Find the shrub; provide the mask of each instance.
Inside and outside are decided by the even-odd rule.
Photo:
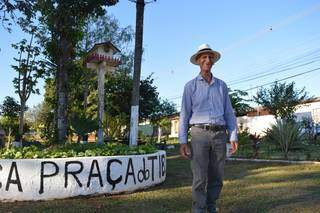
[[[88,117],[83,113],[76,113],[72,116],[71,121],[71,127],[74,132],[78,135],[78,142],[80,142],[80,136],[83,140],[87,139],[86,135],[91,132],[98,129],[98,125],[96,120],[91,119]]]
[[[258,153],[260,146],[261,139],[259,135],[254,134],[254,135],[249,132],[248,128],[245,129],[241,131],[240,131],[238,135],[239,147],[238,155],[242,157],[251,157],[256,158],[258,157]]]
[[[314,135],[315,137],[314,131],[315,133],[315,124],[312,119],[311,117],[304,117],[303,117],[301,122],[300,120],[300,125],[302,129],[304,132],[305,139],[309,142],[315,142],[315,138]]]
[[[250,134],[249,137],[252,143],[252,146],[251,144],[254,153],[253,157],[256,158],[258,157],[258,153],[260,148],[261,137],[259,135],[255,134],[253,135],[254,134]]]
[[[277,120],[276,124],[272,125],[270,129],[267,129],[265,138],[264,138],[266,142],[273,143],[275,143],[281,150],[284,154],[286,159],[288,158],[288,153],[293,147],[297,143],[302,140],[303,136],[301,129],[301,127],[296,123],[292,121],[278,120]]]
[[[155,146],[151,144],[140,145],[138,146],[130,147],[124,144],[116,143],[109,143],[101,145],[93,144],[72,144],[68,143],[68,144],[57,146],[44,148],[35,146],[24,147],[18,148],[14,148],[4,149],[0,150],[0,159],[13,159],[36,158],[57,158],[72,157],[105,156],[126,155],[147,154],[156,152],[157,150]]]
[[[246,129],[243,129],[245,130],[239,132],[238,137],[238,141],[240,146],[247,145],[251,144],[250,137],[250,133],[247,127]]]

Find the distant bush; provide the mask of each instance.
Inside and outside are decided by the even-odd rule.
[[[0,159],[21,159],[52,158],[80,157],[99,156],[105,156],[128,155],[133,155],[146,154],[153,153],[157,151],[156,147],[152,144],[148,144],[131,147],[124,144],[116,143],[108,143],[103,145],[91,144],[69,144],[58,146],[44,148],[35,146],[31,146],[18,148],[14,148],[4,149],[0,150]]]
[[[250,133],[247,127],[246,129],[243,129],[245,130],[239,132],[238,135],[238,141],[240,146],[247,145],[251,145],[250,137]]]
[[[302,141],[303,137],[303,136],[300,125],[292,121],[278,120],[277,121],[274,125],[272,125],[270,129],[267,129],[266,134],[264,138],[265,141],[269,143],[275,143],[281,150],[284,154],[286,159],[288,158],[288,153],[293,147],[295,145]]]
[[[242,131],[239,132],[238,136],[239,146],[238,155],[252,158],[250,157],[256,158],[258,157],[258,153],[260,146],[261,139],[259,135],[254,134],[254,135],[249,132],[248,128],[247,128]]]

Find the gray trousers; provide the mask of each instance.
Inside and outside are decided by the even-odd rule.
[[[192,192],[192,212],[211,212],[215,207],[216,201],[219,197],[223,184],[224,167],[225,163],[226,153],[226,139],[227,141],[226,131],[214,131],[206,130],[196,127],[192,127],[191,130],[191,166],[193,175]]]

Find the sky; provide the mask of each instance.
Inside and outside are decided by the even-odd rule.
[[[298,89],[305,88],[309,96],[320,97],[320,91],[319,83],[320,75],[320,2],[316,0],[240,0],[234,1],[228,0],[224,1],[202,0],[193,1],[189,0],[159,0],[146,5],[144,19],[144,36],[143,44],[144,50],[141,77],[145,78],[152,73],[160,96],[174,102],[179,110],[184,84],[198,75],[200,68],[190,63],[189,59],[196,51],[199,45],[206,43],[213,49],[221,53],[221,58],[214,66],[212,70],[213,75],[225,81],[232,90],[238,89],[247,91],[250,97],[256,94],[257,90],[262,86],[269,88],[271,83],[277,80],[283,82],[295,82]],[[14,64],[13,57],[17,55],[10,45],[21,40],[25,36],[16,27],[11,34],[0,27],[0,104],[7,95],[16,97],[12,83],[15,74],[9,65]],[[113,15],[118,19],[121,26],[125,27],[129,25],[135,28],[135,4],[127,0],[121,0],[116,6],[107,8],[108,13]],[[32,95],[27,103],[30,107],[43,101],[43,82],[39,82],[42,95]]]

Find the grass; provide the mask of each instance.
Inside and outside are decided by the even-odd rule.
[[[237,162],[227,162],[226,167],[226,175],[223,190],[218,205],[220,212],[282,212],[320,212],[320,165],[313,165],[309,164],[299,165],[255,163]],[[75,212],[79,213],[84,212],[117,212],[115,213],[130,212],[190,212],[191,202],[191,184],[192,178],[189,161],[181,159],[177,154],[177,149],[168,152],[167,167],[167,179],[163,184],[149,189],[131,194],[126,194],[114,196],[82,197],[70,199],[59,200],[40,202],[29,202],[1,203],[0,212]]]
[[[262,159],[287,160],[308,161],[320,161],[320,138],[316,141],[310,142],[306,140],[294,145],[292,149],[288,154],[288,159],[286,159],[284,154],[276,144],[272,143],[262,142],[259,149],[258,156],[255,158]],[[252,147],[251,141],[247,138],[242,137],[244,139],[239,141],[239,147],[238,151],[234,157],[241,158],[254,158],[254,151]],[[167,141],[167,145],[178,145],[178,138],[171,138]]]
[[[303,142],[302,143],[295,145],[292,149],[288,154],[288,160],[303,160],[320,161],[320,144],[319,144]],[[256,158],[263,159],[285,159],[284,154],[275,144],[265,143],[267,142],[262,142],[260,145],[258,157]],[[254,156],[254,152],[251,146],[251,143],[244,143],[246,144],[241,144],[239,145],[239,149],[235,157],[246,158],[251,158]]]

